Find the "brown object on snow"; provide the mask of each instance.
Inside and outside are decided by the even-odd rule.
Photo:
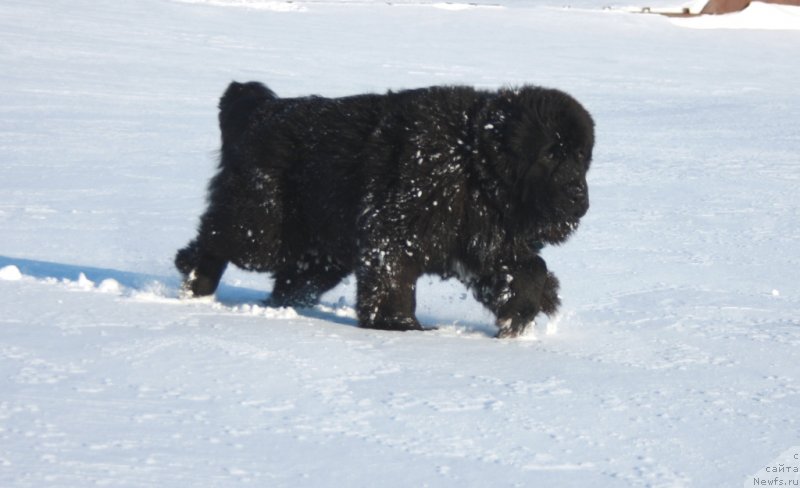
[[[714,15],[719,14],[723,14],[740,11],[746,8],[752,2],[749,0],[709,0],[700,13],[703,14],[710,14]],[[758,0],[768,3],[800,6],[800,0]]]

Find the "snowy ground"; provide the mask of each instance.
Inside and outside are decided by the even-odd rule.
[[[736,486],[792,446],[800,445],[800,290],[796,273],[800,266],[800,121],[796,30],[691,29],[663,17],[604,10],[601,0],[523,2],[504,0],[485,6],[399,2],[311,2],[3,0],[0,11],[0,486],[665,486]],[[451,82],[492,87],[530,82],[567,89],[596,117],[598,142],[590,180],[592,208],[575,237],[563,247],[544,249],[545,258],[561,279],[565,312],[555,324],[540,323],[535,335],[512,341],[492,340],[492,319],[455,283],[423,278],[418,315],[438,331],[419,333],[372,332],[353,327],[353,283],[340,286],[314,310],[272,310],[258,305],[270,286],[267,277],[230,270],[216,301],[179,301],[172,256],[193,234],[218,144],[215,102],[230,79],[266,81],[281,96],[317,93],[331,96]]]

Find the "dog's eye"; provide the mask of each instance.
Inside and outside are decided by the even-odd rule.
[[[554,164],[561,158],[561,154],[558,145],[553,145],[546,149],[543,154],[543,158],[546,163],[550,164]]]
[[[579,150],[577,153],[578,162],[582,164],[588,169],[588,168],[590,164],[590,159],[585,150]]]
[[[547,151],[538,156],[534,161],[534,165],[539,167],[548,175],[554,172],[558,165],[558,161],[557,154],[551,151]]]

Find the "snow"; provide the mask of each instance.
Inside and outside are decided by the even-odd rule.
[[[11,281],[16,281],[21,279],[22,275],[20,271],[16,266],[12,265],[8,265],[0,269],[0,280]]]
[[[687,486],[741,486],[796,445],[800,432],[800,301],[796,271],[800,265],[798,92],[795,30],[687,29],[662,16],[633,15],[592,0],[563,3],[502,0],[501,7],[448,10],[412,2],[399,6],[376,2],[293,2],[294,11],[233,7],[231,2],[6,0],[0,4],[0,442],[0,486]],[[182,300],[173,254],[192,237],[216,161],[216,101],[231,79],[264,81],[281,96],[315,93],[332,96],[453,82],[491,88],[530,82],[565,89],[588,107],[597,122],[597,144],[590,180],[592,208],[573,238],[563,246],[544,248],[543,255],[562,282],[563,314],[520,340],[495,340],[493,320],[457,283],[426,277],[419,282],[419,318],[434,331],[400,333],[355,328],[353,278],[325,296],[322,305],[308,310],[270,309],[259,302],[270,288],[268,277],[229,270],[214,300]]]

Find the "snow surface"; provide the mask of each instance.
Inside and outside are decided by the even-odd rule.
[[[0,486],[664,486],[739,486],[800,440],[800,301],[797,272],[800,267],[800,164],[798,32],[685,29],[660,16],[632,15],[591,0],[571,3],[500,0],[501,8],[442,9],[411,2],[399,7],[381,2],[294,2],[291,12],[156,0],[5,0],[0,3],[0,464]],[[521,340],[494,340],[492,320],[458,283],[422,278],[418,313],[423,323],[440,329],[417,334],[361,330],[354,326],[352,279],[325,296],[323,305],[310,310],[268,309],[259,304],[270,285],[267,277],[229,270],[216,300],[180,301],[172,256],[192,235],[216,161],[216,101],[230,79],[265,81],[281,96],[315,93],[331,96],[453,82],[492,88],[531,82],[566,89],[584,103],[597,120],[597,145],[590,180],[592,208],[572,241],[542,252],[562,281],[563,315]]]

